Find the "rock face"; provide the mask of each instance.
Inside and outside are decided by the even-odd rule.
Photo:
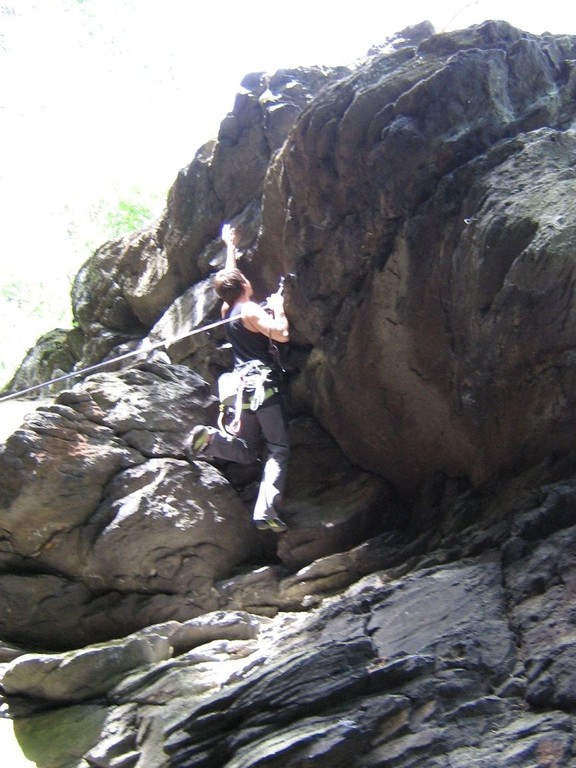
[[[40,407],[5,443],[0,460],[2,471],[2,539],[0,543],[0,637],[38,647],[67,648],[126,634],[161,619],[186,619],[230,604],[235,607],[246,590],[248,604],[268,614],[288,599],[277,596],[270,605],[240,583],[224,584],[241,567],[276,562],[280,574],[362,541],[399,507],[389,483],[352,466],[326,434],[311,419],[296,418],[291,427],[293,448],[291,484],[286,512],[293,528],[276,547],[272,534],[260,533],[252,526],[250,506],[260,468],[241,474],[235,466],[220,469],[204,462],[189,463],[183,455],[183,443],[191,428],[207,418],[215,420],[209,386],[187,367],[148,363],[119,374],[96,374],[75,389],[62,392],[53,405]]]
[[[255,239],[259,224],[263,182],[274,154],[284,142],[296,118],[322,87],[349,71],[344,68],[334,69],[312,68],[308,70],[283,70],[270,77],[263,73],[248,75],[242,83],[232,111],[222,122],[217,142],[210,142],[199,149],[192,163],[180,172],[170,192],[165,213],[157,225],[122,241],[104,244],[78,274],[73,289],[73,300],[75,315],[85,334],[84,361],[99,362],[110,348],[136,337],[140,339],[186,290],[212,273],[221,248],[220,235],[222,221],[246,210],[246,238]]]
[[[484,482],[505,468],[516,470],[572,445],[571,419],[574,412],[574,304],[569,294],[574,283],[573,203],[567,191],[573,188],[576,144],[570,128],[575,114],[570,104],[573,39],[533,39],[503,24],[490,23],[458,35],[433,36],[417,48],[374,59],[356,73],[322,92],[296,125],[290,143],[285,146],[283,173],[270,199],[277,232],[279,211],[285,210],[283,251],[287,271],[295,273],[291,318],[301,341],[314,347],[304,371],[307,398],[313,402],[314,413],[356,463],[390,477],[408,493],[433,471],[439,470]]]
[[[28,756],[42,766],[191,766],[282,765],[423,766],[576,766],[574,706],[573,590],[574,552],[574,482],[553,480],[568,469],[557,465],[517,479],[525,497],[505,485],[486,498],[444,487],[434,506],[421,505],[420,530],[414,530],[410,545],[381,537],[351,551],[295,574],[293,582],[308,583],[308,595],[322,596],[329,574],[351,573],[361,558],[372,572],[307,610],[283,611],[271,619],[241,611],[214,612],[192,620],[160,623],[119,641],[62,653],[21,655],[5,665],[3,686],[16,716],[15,730]],[[424,520],[435,520],[426,530]]]
[[[25,754],[41,768],[159,768],[279,766],[554,768],[576,766],[574,615],[576,515],[576,459],[573,453],[576,332],[574,194],[576,187],[576,37],[529,35],[502,22],[437,36],[426,22],[377,47],[355,68],[295,70],[248,76],[215,141],[201,148],[173,185],[164,216],[153,229],[101,247],[80,272],[74,286],[74,356],[81,366],[141,351],[123,371],[118,363],[68,388],[27,418],[0,450],[0,676],[5,705]],[[225,220],[233,220],[240,234],[241,266],[263,297],[285,272],[287,309],[293,331],[288,353],[291,459],[286,500],[286,534],[257,532],[249,518],[261,468],[186,460],[183,443],[194,424],[216,422],[215,379],[231,362],[221,329],[201,330],[219,316],[210,276],[224,260],[218,231]],[[35,381],[33,355],[26,365],[26,380]]]

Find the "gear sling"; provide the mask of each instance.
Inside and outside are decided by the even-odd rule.
[[[259,360],[251,360],[229,372],[222,374],[218,380],[218,394],[220,403],[219,410],[218,425],[221,431],[235,436],[238,432],[243,410],[256,411],[266,400],[279,391],[279,387],[272,382],[273,373],[271,368]]]

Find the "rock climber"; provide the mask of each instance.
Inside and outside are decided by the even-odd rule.
[[[289,340],[289,325],[284,308],[284,298],[281,290],[269,296],[263,306],[252,300],[253,292],[251,283],[237,267],[236,232],[228,223],[222,228],[222,237],[227,247],[225,267],[215,274],[214,283],[217,295],[223,300],[222,318],[232,318],[225,327],[227,338],[232,347],[234,370],[242,381],[241,405],[233,434],[200,424],[192,430],[185,447],[186,454],[197,459],[217,458],[249,465],[259,458],[263,438],[265,448],[263,472],[252,517],[257,528],[282,533],[288,527],[280,516],[289,457],[289,444],[286,419],[282,403],[280,374],[275,343],[286,344]]]

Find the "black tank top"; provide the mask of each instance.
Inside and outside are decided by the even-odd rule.
[[[227,315],[235,318],[225,328],[227,338],[232,347],[235,368],[251,360],[259,360],[274,369],[275,361],[271,348],[271,342],[264,334],[247,329],[242,322],[241,315],[242,303],[235,305]]]

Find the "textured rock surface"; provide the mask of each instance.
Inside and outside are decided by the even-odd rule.
[[[259,466],[244,471],[184,460],[182,445],[193,424],[214,419],[213,398],[206,383],[188,368],[148,363],[120,374],[98,374],[27,416],[25,424],[8,438],[0,455],[2,516],[0,547],[0,634],[4,639],[41,647],[66,648],[119,636],[162,619],[187,619],[224,606],[257,608],[261,599],[236,576],[236,570],[273,561],[282,575],[323,556],[342,551],[361,542],[399,507],[388,482],[353,467],[333,442],[312,420],[302,417],[293,423],[292,483],[286,513],[292,528],[279,542],[274,535],[256,531],[250,519]],[[265,615],[295,600],[280,594],[276,577],[271,585],[276,597],[260,606]]]
[[[133,337],[141,337],[184,291],[210,273],[221,249],[219,237],[222,220],[236,215],[248,207],[258,219],[263,183],[271,158],[284,141],[294,121],[318,90],[347,71],[344,67],[335,69],[313,68],[281,71],[270,77],[262,72],[245,77],[232,111],[222,122],[217,142],[209,142],[198,151],[192,163],[180,171],[168,197],[166,212],[155,226],[122,241],[104,244],[78,274],[73,289],[73,298],[76,316],[86,337],[84,361],[98,362],[109,349]]]
[[[33,348],[29,350],[14,376],[4,389],[5,393],[20,392],[30,389],[29,397],[48,396],[61,390],[64,384],[59,380],[73,370],[81,354],[84,340],[84,333],[78,328],[70,330],[56,329],[46,334],[37,341]],[[57,380],[50,387],[43,386],[45,382]]]
[[[574,284],[573,171],[576,147],[572,131],[571,72],[574,47],[573,39],[530,38],[502,23],[491,23],[457,35],[438,35],[409,52],[376,58],[357,72],[320,94],[295,127],[290,143],[283,148],[283,173],[269,204],[276,214],[285,209],[283,251],[287,271],[295,272],[290,316],[299,337],[314,348],[305,369],[307,401],[311,399],[316,416],[358,464],[392,478],[408,494],[435,469],[486,481],[505,468],[517,469],[572,445],[575,325],[572,292]]]
[[[435,506],[436,524],[420,534],[428,541],[421,554],[407,555],[397,566],[379,568],[305,613],[282,612],[270,619],[241,612],[212,614],[184,623],[174,622],[153,626],[120,644],[125,650],[137,642],[172,648],[173,657],[151,660],[145,657],[120,682],[107,684],[108,674],[98,678],[104,693],[96,700],[81,684],[72,688],[78,704],[47,713],[45,695],[57,702],[64,685],[113,653],[119,658],[114,646],[101,645],[49,657],[24,655],[11,662],[5,675],[5,690],[32,689],[41,664],[52,664],[36,703],[19,698],[11,704],[20,714],[15,727],[24,745],[37,745],[47,727],[67,734],[66,754],[85,755],[86,765],[143,765],[166,766],[215,765],[299,765],[312,759],[322,765],[460,766],[570,766],[576,764],[576,742],[570,658],[573,633],[566,607],[571,598],[574,551],[574,484],[552,481],[559,466],[520,480],[525,494],[511,494],[508,484],[484,500],[463,491]],[[61,762],[38,759],[38,765],[71,765],[60,753]],[[482,507],[484,516],[471,524],[465,518]],[[437,534],[445,526],[452,533]]]
[[[102,246],[77,277],[73,299],[82,337],[83,364],[137,348],[151,355],[128,370],[93,375],[31,414],[0,450],[0,675],[4,705],[26,753],[41,768],[135,768],[355,766],[362,768],[560,768],[576,766],[574,614],[576,539],[576,458],[573,451],[575,345],[574,241],[576,38],[528,35],[499,21],[436,36],[426,23],[377,48],[356,68],[249,75],[216,140],[201,149],[172,187],[165,214],[154,230]],[[287,308],[293,330],[288,356],[292,453],[286,502],[287,532],[279,536],[254,530],[249,515],[260,468],[185,461],[182,444],[192,425],[215,421],[214,380],[231,363],[221,329],[182,337],[218,317],[209,275],[223,263],[219,226],[231,218],[239,230],[242,267],[263,295],[286,273]]]

